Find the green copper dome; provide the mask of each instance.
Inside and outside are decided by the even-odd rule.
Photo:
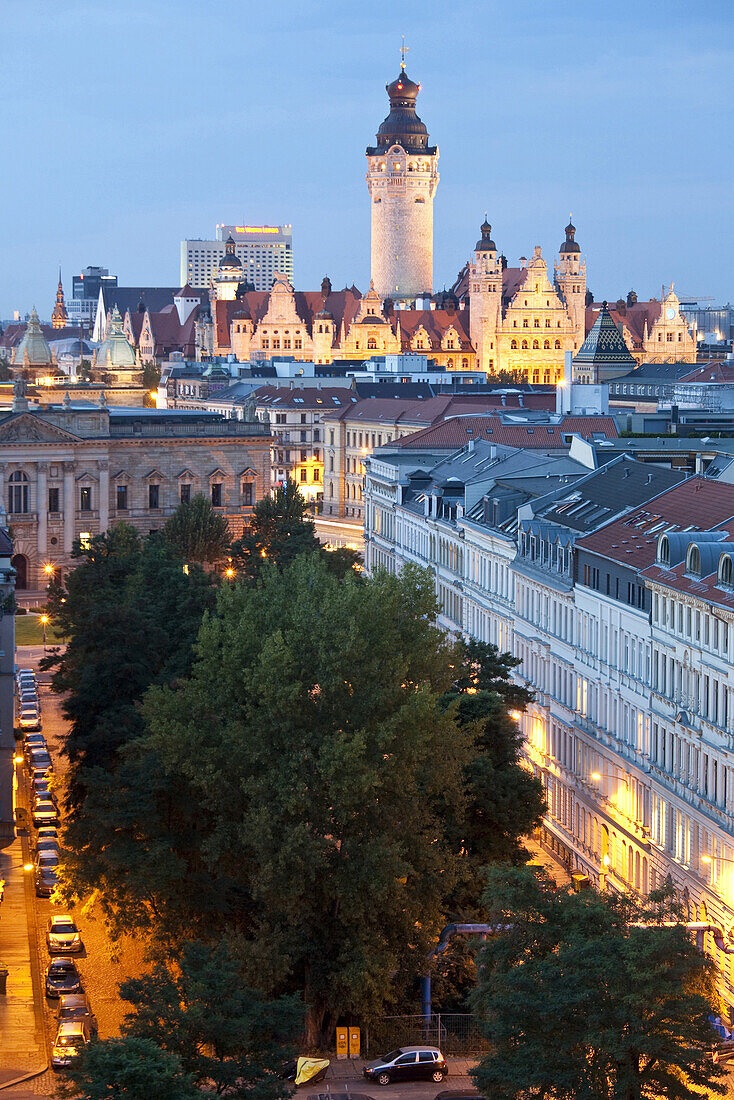
[[[96,354],[96,365],[102,368],[119,369],[130,368],[134,369],[137,365],[135,352],[125,335],[123,329],[123,322],[116,305],[112,313],[108,335],[98,348]]]
[[[41,329],[37,312],[35,306],[31,311],[26,331],[15,351],[14,366],[46,366],[51,364],[53,360],[51,351]]]

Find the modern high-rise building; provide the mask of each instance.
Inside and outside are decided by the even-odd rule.
[[[66,304],[69,325],[77,325],[81,322],[89,325],[94,323],[99,299],[100,289],[105,288],[113,288],[117,286],[117,275],[110,275],[107,268],[93,266],[85,268],[81,274],[73,276],[72,283],[72,295]]]
[[[215,240],[192,239],[181,241],[180,270],[180,282],[182,286],[188,284],[194,289],[208,289],[226,254],[226,244],[230,235],[235,245],[235,254],[242,264],[242,280],[251,284],[258,291],[270,291],[276,274],[284,275],[293,283],[292,225],[271,226],[233,225],[217,224]]]

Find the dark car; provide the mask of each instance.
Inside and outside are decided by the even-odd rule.
[[[46,970],[45,981],[46,996],[50,998],[56,998],[66,994],[82,993],[81,978],[78,969],[74,960],[64,957],[53,957]]]
[[[32,749],[28,758],[28,770],[30,774],[36,770],[52,770],[53,766],[52,760],[50,755],[46,749]]]
[[[26,762],[29,764],[31,752],[39,750],[48,751],[45,736],[40,733],[31,733],[24,738],[23,746]]]
[[[57,1018],[59,1022],[66,1021],[82,1021],[88,1026],[90,1033],[93,1038],[97,1036],[98,1028],[97,1019],[92,1010],[87,996],[83,993],[63,995],[60,997]]]
[[[440,1050],[434,1047],[416,1047],[412,1046],[395,1049],[387,1055],[366,1064],[363,1071],[366,1079],[375,1081],[382,1086],[388,1085],[392,1081],[419,1080],[431,1080],[438,1083],[448,1074],[448,1066]]]
[[[35,889],[37,897],[51,897],[58,881],[57,870],[56,871],[57,864],[53,865],[42,865],[36,865],[35,874]]]

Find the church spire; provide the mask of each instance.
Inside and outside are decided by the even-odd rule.
[[[66,327],[68,320],[68,316],[65,304],[63,288],[62,283],[61,268],[59,268],[59,277],[58,286],[56,294],[56,302],[52,314],[52,328],[59,329]]]

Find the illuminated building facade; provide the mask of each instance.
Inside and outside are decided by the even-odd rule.
[[[433,203],[438,183],[438,147],[430,146],[427,128],[416,113],[416,101],[421,87],[408,77],[403,63],[397,78],[386,86],[390,105],[390,112],[378,129],[375,146],[367,147],[367,183],[371,205],[371,275],[373,285],[380,297],[401,301],[432,293],[433,279]]]
[[[14,559],[17,589],[42,590],[48,582],[47,566],[60,575],[73,566],[73,541],[102,532],[123,519],[144,534],[161,527],[182,501],[202,492],[227,520],[234,537],[241,535],[257,500],[270,491],[270,437],[268,424],[225,419],[213,413],[160,411],[140,408],[109,408],[102,398],[96,407],[87,401],[75,406],[67,396],[62,404],[30,409],[21,383],[17,385],[12,410],[4,410],[0,420],[0,491],[14,535]]]
[[[690,919],[714,923],[728,935],[734,921],[734,485],[637,462],[623,455],[597,469],[573,470],[571,459],[594,465],[593,448],[572,450],[567,459],[507,457],[500,446],[478,440],[433,466],[416,442],[415,457],[384,448],[366,460],[365,566],[399,571],[408,560],[433,569],[443,628],[492,643],[522,659],[518,677],[529,685],[535,697],[519,720],[525,736],[526,763],[543,781],[548,803],[541,839],[570,870],[586,876],[600,888],[645,893],[670,881]],[[730,956],[718,950],[709,933],[704,946],[719,965],[724,1003],[734,1012],[734,975]],[[533,500],[538,476],[549,486],[548,494]]]
[[[275,276],[278,272],[292,282],[293,273],[292,225],[272,226],[223,225],[216,225],[216,240],[189,239],[181,242],[180,283],[199,290],[209,289],[227,252],[227,242],[230,237],[234,245],[233,255],[240,261],[242,278],[259,291],[270,290]]]

